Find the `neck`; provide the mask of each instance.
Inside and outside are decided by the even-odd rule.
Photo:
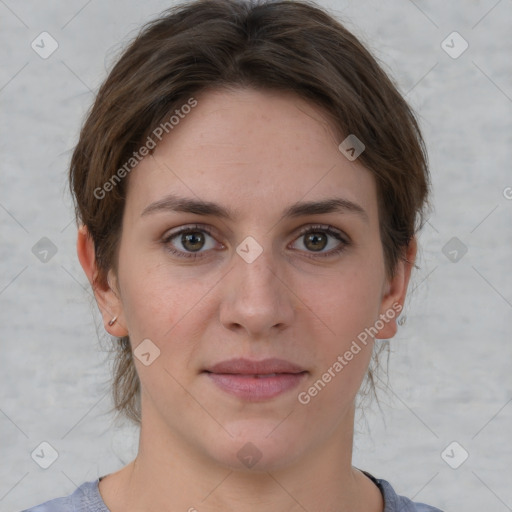
[[[135,460],[120,471],[103,479],[100,484],[100,491],[111,512],[140,512],[148,510],[202,512],[252,512],[263,509],[285,512],[323,511],[342,512],[383,512],[382,497],[377,487],[364,475],[351,466],[352,452],[354,408],[352,407],[329,438],[311,449],[292,464],[282,468],[261,467],[243,471],[222,464],[175,437],[166,425],[156,417],[143,416],[140,435],[138,455]]]

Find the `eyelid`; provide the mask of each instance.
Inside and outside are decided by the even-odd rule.
[[[216,229],[209,225],[198,223],[183,225],[177,228],[167,231],[162,237],[162,241],[168,241],[178,235],[184,233],[182,232],[204,231],[211,236],[215,236],[213,235],[216,234]]]
[[[216,229],[209,225],[198,223],[192,223],[194,224],[184,225],[179,227],[174,230],[169,230],[163,235],[162,239],[166,240],[184,232],[198,230],[203,230],[212,236],[216,233]],[[345,242],[349,243],[350,239],[345,232],[329,224],[321,224],[317,223],[315,224],[308,224],[294,231],[297,237],[314,229],[333,231],[343,237]]]
[[[297,236],[301,236],[303,234],[316,230],[325,231],[337,234],[345,243],[350,243],[349,237],[345,233],[345,232],[329,224],[309,224],[300,229]]]
[[[350,238],[341,230],[329,224],[308,224],[298,229],[292,243],[302,236],[311,232],[322,231],[328,235],[337,239],[343,247],[337,247],[327,252],[310,252],[306,251],[306,256],[314,258],[334,256],[339,254],[348,246],[352,244]],[[184,225],[165,233],[162,238],[162,243],[167,246],[172,239],[183,233],[198,231],[203,231],[212,237],[215,237],[216,229],[209,225],[198,223]],[[186,252],[176,249],[172,249],[168,248],[169,252],[176,254],[181,254],[181,257],[194,259],[207,257],[202,255],[211,251],[212,249],[206,251]],[[224,249],[224,244],[217,241]]]

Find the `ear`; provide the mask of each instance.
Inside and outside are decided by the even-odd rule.
[[[94,243],[90,234],[86,226],[81,226],[78,231],[77,246],[77,252],[80,263],[92,287],[99,308],[103,318],[105,329],[108,333],[114,336],[119,337],[127,336],[128,332],[125,327],[124,314],[123,316],[122,302],[118,294],[111,287],[108,283],[114,281],[118,284],[114,274],[110,269],[107,278],[107,283],[101,283],[97,278],[99,273],[96,262]],[[116,322],[110,327],[109,322],[117,316]]]
[[[408,261],[399,260],[395,275],[392,279],[388,279],[385,286],[381,303],[380,314],[379,318],[384,323],[384,327],[378,331],[377,339],[389,339],[396,335],[397,329],[397,316],[402,312],[407,292],[408,285],[416,257],[417,251],[417,241],[415,236],[413,236],[405,252],[405,259]]]

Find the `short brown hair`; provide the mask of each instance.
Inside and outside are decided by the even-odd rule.
[[[306,0],[198,0],[180,4],[166,11],[157,19],[146,24],[120,57],[100,89],[82,128],[70,165],[70,188],[74,197],[77,222],[86,225],[93,239],[99,272],[98,280],[104,283],[109,269],[116,271],[117,255],[128,179],[121,180],[100,200],[96,192],[128,161],[155,127],[159,125],[177,108],[199,91],[222,87],[244,87],[291,92],[321,108],[328,116],[341,141],[349,134],[355,134],[366,146],[358,160],[374,175],[377,184],[380,230],[387,275],[393,276],[398,262],[415,233],[423,225],[430,186],[426,152],[421,134],[414,114],[391,80],[361,42],[327,11]],[[140,384],[133,361],[129,337],[116,339],[117,351],[113,382],[114,409],[140,424]],[[367,373],[373,387],[372,369]]]

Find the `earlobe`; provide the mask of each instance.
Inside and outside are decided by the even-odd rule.
[[[101,283],[98,279],[99,271],[97,267],[96,262],[94,242],[86,226],[81,226],[78,231],[77,244],[77,252],[78,258],[92,288],[99,308],[102,315],[105,328],[108,333],[114,336],[119,337],[128,336],[128,331],[123,327],[122,314],[122,304],[120,299],[111,287],[108,277],[105,283]]]
[[[413,235],[406,249],[402,259],[398,262],[396,272],[393,278],[387,282],[386,288],[381,302],[380,319],[385,325],[380,330],[376,338],[381,339],[389,339],[395,336],[398,329],[397,322],[398,316],[402,314],[412,269],[414,267],[417,251],[417,244],[416,237]]]

